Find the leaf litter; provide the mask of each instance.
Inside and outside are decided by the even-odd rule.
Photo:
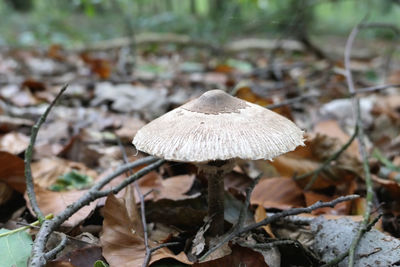
[[[13,193],[21,199],[25,191],[23,154],[29,142],[30,128],[56,94],[61,84],[70,82],[69,88],[40,130],[32,167],[38,204],[45,214],[58,214],[87,192],[89,187],[123,163],[122,153],[117,141],[117,135],[130,160],[134,161],[143,156],[130,143],[137,130],[149,121],[210,89],[220,88],[248,101],[264,106],[272,105],[310,93],[320,95],[273,108],[307,130],[306,145],[271,161],[242,162],[225,178],[227,211],[227,226],[234,224],[244,201],[246,189],[258,174],[264,174],[251,195],[248,222],[261,221],[277,211],[307,206],[321,200],[328,201],[340,196],[363,192],[364,185],[357,141],[327,166],[307,189],[313,175],[300,179],[295,178],[314,171],[347,142],[353,133],[353,122],[350,117],[351,103],[346,97],[347,87],[342,75],[343,67],[341,61],[331,66],[323,59],[316,59],[303,51],[293,60],[293,51],[289,50],[278,56],[275,69],[269,69],[266,55],[258,51],[238,51],[223,60],[203,49],[165,51],[161,48],[151,56],[138,53],[137,76],[119,77],[116,68],[118,61],[117,54],[109,51],[89,51],[80,54],[53,44],[45,53],[40,55],[35,51],[1,52],[0,73],[10,82],[0,84],[0,183],[0,208],[18,209],[11,204]],[[274,249],[245,248],[233,242],[216,254],[220,258],[194,264],[189,261],[190,246],[194,241],[196,254],[201,255],[210,244],[203,224],[207,207],[206,192],[207,180],[189,164],[167,163],[160,169],[145,176],[138,181],[139,188],[145,196],[145,211],[150,247],[177,241],[179,245],[161,248],[152,253],[151,266],[170,261],[197,266],[235,266],[239,264],[250,266],[273,266],[281,262],[295,247],[278,246]],[[102,242],[85,247],[70,247],[69,255],[61,252],[49,266],[65,266],[67,259],[75,259],[69,266],[93,266],[93,261],[102,260],[113,266],[141,266],[145,256],[145,246],[141,216],[139,212],[140,198],[128,189],[116,195],[97,200],[83,208],[65,222],[60,230],[68,234],[70,240],[89,231]],[[393,88],[361,98],[361,106],[364,120],[367,126],[369,152],[378,149],[382,156],[369,159],[377,198],[384,215],[380,224],[384,233],[373,230],[367,235],[377,235],[388,241],[389,247],[397,242],[400,212],[398,200],[400,189],[398,175],[400,134],[399,115],[400,100],[397,89]],[[325,261],[332,258],[332,254],[320,253],[319,246],[324,244],[323,234],[314,228],[317,223],[329,234],[355,228],[351,223],[337,223],[346,218],[358,219],[365,209],[365,199],[361,199],[314,211],[312,215],[298,215],[293,222],[308,220],[308,225],[290,228],[278,223],[264,226],[262,231],[252,231],[242,236],[252,245],[285,238],[297,240],[308,250],[313,250]],[[373,54],[369,61],[354,61],[354,75],[368,87],[374,85],[375,80],[365,79],[371,66],[377,69],[383,68]],[[1,224],[18,226],[18,222],[32,222],[31,206],[25,194],[26,206],[17,218],[12,216],[0,217]],[[387,79],[394,83],[398,80],[398,65],[394,65]],[[122,174],[104,188],[110,188],[127,178],[127,174]],[[331,252],[344,249],[339,242],[328,244]],[[22,233],[26,237],[35,237],[35,229]],[[20,73],[17,68],[24,63],[27,73]],[[97,256],[85,261],[86,252]],[[385,255],[376,250],[371,257]],[[365,259],[372,250],[366,248]],[[21,261],[26,261],[26,256],[21,255]],[[331,221],[334,226],[325,228]],[[6,239],[0,236],[0,244]]]

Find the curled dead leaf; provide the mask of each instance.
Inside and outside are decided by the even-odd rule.
[[[145,246],[143,236],[139,235],[139,230],[135,224],[135,220],[141,220],[138,218],[131,218],[128,214],[126,207],[126,201],[123,199],[118,199],[113,195],[108,195],[103,211],[104,218],[103,225],[103,230],[100,236],[101,243],[103,248],[103,255],[111,267],[117,266],[122,267],[141,266],[143,263],[145,255]],[[190,262],[184,253],[182,252],[176,255],[167,248],[161,248],[153,253],[149,264],[164,258],[173,258],[183,263],[190,264]],[[157,243],[149,239],[150,247],[156,247]]]

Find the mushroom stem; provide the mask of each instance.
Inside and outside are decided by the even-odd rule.
[[[211,218],[211,222],[209,232],[211,236],[221,236],[224,232],[224,181],[223,177],[224,171],[219,171],[216,173],[207,175],[208,177],[208,214]]]
[[[208,215],[211,219],[210,227],[209,232],[211,236],[221,236],[224,232],[224,174],[229,173],[233,169],[235,161],[232,159],[228,160],[220,160],[210,161],[204,164],[198,164],[199,170],[203,172],[206,176],[208,180]]]

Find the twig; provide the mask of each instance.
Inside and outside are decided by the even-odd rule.
[[[379,85],[370,87],[362,88],[358,89],[352,93],[350,93],[350,96],[354,96],[358,94],[367,93],[375,92],[378,91],[386,89],[393,87],[400,87],[400,84],[388,84],[386,85]]]
[[[40,230],[35,240],[32,250],[32,255],[30,261],[30,266],[44,266],[46,262],[44,255],[45,245],[51,232],[53,231],[84,206],[89,204],[95,200],[106,196],[111,193],[116,194],[128,185],[139,179],[160,166],[164,163],[164,160],[159,160],[143,168],[127,178],[116,187],[105,190],[99,191],[103,186],[117,176],[123,173],[120,167],[119,172],[111,174],[95,185],[79,199],[67,208],[53,219],[44,221]],[[134,163],[139,162],[135,165],[138,166],[142,165],[147,162],[157,160],[152,157],[148,157],[129,164],[135,167]]]
[[[18,229],[11,230],[0,234],[0,237],[2,237],[17,233],[18,232],[23,231],[30,228],[36,227],[41,224],[39,220],[36,221],[30,224],[26,224],[25,226],[17,228]],[[52,219],[54,217],[53,214],[49,214],[44,217],[45,220]]]
[[[353,267],[355,259],[355,252],[358,244],[368,225],[370,219],[373,202],[373,186],[370,171],[368,163],[368,158],[364,139],[365,139],[364,131],[363,126],[363,122],[361,116],[361,111],[359,98],[357,96],[353,96],[352,100],[353,110],[353,116],[356,121],[356,126],[358,129],[357,139],[359,143],[359,149],[362,159],[364,173],[365,177],[366,193],[366,206],[364,214],[364,218],[361,224],[360,230],[357,233],[350,247],[349,252],[349,257],[348,266]],[[353,95],[356,91],[354,87],[354,83],[350,67],[350,61],[351,49],[354,41],[359,31],[361,23],[353,28],[347,40],[345,50],[345,56],[344,61],[346,73],[346,80],[348,85],[349,93]]]
[[[145,197],[142,193],[136,181],[134,183],[135,189],[138,194],[140,200],[140,204],[141,218],[143,230],[144,239],[145,247],[145,258],[142,267],[147,267],[150,261],[151,257],[151,253],[152,253],[150,245],[149,247],[148,236],[148,229],[145,214]],[[122,153],[123,159],[126,164],[128,160],[128,159],[125,148],[123,146],[121,141],[119,137],[117,135],[117,142]]]
[[[314,210],[325,207],[333,207],[337,204],[342,202],[352,200],[360,197],[357,195],[349,195],[347,196],[342,196],[335,199],[329,202],[325,202],[319,201],[310,206],[303,208],[295,208],[283,211],[266,218],[261,221],[257,223],[254,223],[245,227],[236,228],[238,227],[233,226],[229,232],[221,237],[216,244],[209,249],[200,259],[200,261],[204,259],[216,250],[226,243],[230,241],[234,238],[242,234],[257,228],[261,226],[267,225],[280,219],[281,218],[293,215],[304,213],[310,213]]]
[[[349,250],[351,249],[348,249],[348,250],[329,262],[321,266],[322,267],[328,267],[335,266],[345,259],[349,254]],[[368,225],[365,229],[361,230],[363,231],[363,234],[371,230],[371,229],[379,220],[382,216],[384,214],[379,214],[372,222],[368,224]]]
[[[168,243],[164,243],[152,248],[151,249],[151,253],[154,252],[159,249],[170,246],[178,245],[181,243],[177,242],[170,242]]]
[[[266,108],[271,109],[273,109],[288,105],[291,105],[295,103],[299,102],[303,100],[320,96],[320,94],[314,93],[308,93],[310,94],[306,94],[291,98],[287,99],[275,104],[271,104],[266,106]]]
[[[287,239],[279,239],[277,240],[272,240],[269,242],[265,243],[261,243],[251,244],[241,241],[236,241],[240,246],[245,247],[257,249],[266,250],[276,247],[282,246],[289,245],[301,248],[302,252],[304,253],[315,262],[321,263],[321,259],[320,259],[311,251],[302,245],[299,241],[295,240]]]
[[[25,170],[26,188],[30,203],[33,211],[38,219],[41,224],[44,220],[44,216],[38,205],[35,194],[31,168],[31,164],[33,153],[34,145],[39,129],[46,119],[50,111],[57,101],[61,96],[66,89],[67,89],[68,85],[64,85],[53,101],[50,104],[45,111],[40,117],[36,123],[32,128],[30,142],[25,152],[25,161],[24,159],[25,166]]]
[[[265,107],[269,109],[273,109],[288,105],[292,105],[307,99],[316,98],[323,96],[325,94],[317,93],[311,93],[303,95],[302,95],[284,100],[278,103],[272,104],[265,106]],[[367,93],[371,93],[383,90],[390,88],[396,88],[400,87],[400,84],[382,84],[384,85],[380,85],[369,87],[361,88],[356,90],[348,95],[350,97],[361,94]]]
[[[306,191],[310,189],[318,177],[319,174],[327,168],[330,163],[338,158],[351,144],[357,136],[358,132],[358,128],[357,125],[353,134],[349,139],[339,150],[334,153],[323,162],[319,167],[314,170],[294,178],[296,180],[300,180],[312,175],[311,179],[307,184],[304,189]]]
[[[246,217],[247,215],[247,211],[250,204],[251,195],[254,188],[257,184],[261,178],[263,174],[261,172],[253,181],[251,185],[247,188],[246,193],[246,197],[245,202],[242,207],[240,211],[238,220],[235,227],[238,229],[242,228],[245,222]]]
[[[59,233],[61,236],[61,240],[57,246],[51,250],[49,252],[45,253],[44,258],[47,260],[51,259],[56,256],[57,253],[59,252],[66,246],[67,242],[67,236],[63,233]]]

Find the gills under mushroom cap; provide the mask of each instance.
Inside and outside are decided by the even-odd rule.
[[[234,97],[220,90],[211,90],[199,97],[173,110],[154,120],[140,129],[134,138],[133,143],[137,149],[152,155],[172,161],[189,162],[205,162],[215,160],[225,160],[238,158],[254,160],[259,159],[271,159],[279,155],[294,150],[298,145],[303,145],[303,132],[292,122],[286,118],[274,112],[262,107]]]

